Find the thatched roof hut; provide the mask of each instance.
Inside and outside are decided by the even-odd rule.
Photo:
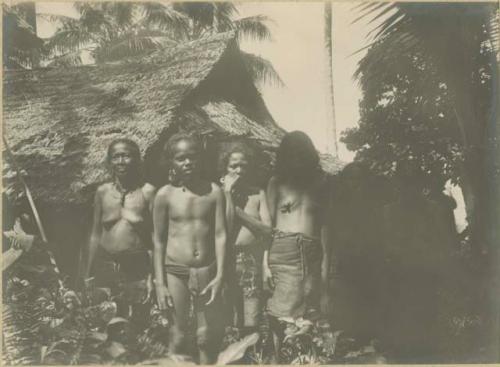
[[[203,140],[207,149],[207,171],[213,175],[217,172],[213,165],[221,145],[239,138],[255,146],[267,165],[284,132],[274,121],[245,67],[233,33],[217,35],[156,52],[146,57],[116,64],[86,66],[64,69],[45,69],[4,72],[3,114],[4,118],[3,133],[22,167],[27,173],[26,179],[38,205],[50,242],[56,246],[55,254],[63,273],[75,276],[78,265],[78,253],[88,234],[91,213],[89,204],[96,186],[107,179],[105,160],[106,148],[111,141],[119,137],[130,137],[138,143],[145,158],[147,179],[160,182],[158,162],[163,143],[172,134],[181,129],[196,132]],[[21,191],[9,160],[4,158],[4,187],[14,195]],[[327,171],[333,173],[340,167],[337,161],[324,158],[322,162]]]
[[[60,69],[43,69],[28,71],[9,71],[4,74],[4,133],[21,165],[29,174],[28,179],[36,199],[41,202],[82,204],[88,201],[95,186],[106,179],[105,156],[106,148],[113,139],[126,136],[137,141],[152,173],[161,146],[167,137],[177,130],[183,129],[197,132],[208,145],[212,141],[220,142],[230,138],[241,137],[258,145],[262,151],[270,152],[277,146],[284,131],[274,121],[244,66],[234,34],[224,33],[156,52],[146,57],[121,63]],[[7,160],[4,170],[4,184],[13,185],[15,181]],[[326,167],[330,172],[337,168],[330,160]]]

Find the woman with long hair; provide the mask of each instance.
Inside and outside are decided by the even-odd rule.
[[[285,135],[278,149],[274,176],[270,179],[267,190],[268,205],[274,230],[273,239],[266,261],[271,271],[271,279],[267,279],[274,289],[272,297],[268,301],[267,308],[269,315],[276,319],[283,318],[300,318],[311,319],[318,314],[320,303],[322,311],[326,313],[328,306],[328,274],[330,259],[327,221],[331,197],[329,193],[326,176],[320,166],[319,156],[310,138],[304,132],[294,131]]]
[[[135,142],[129,139],[122,138],[114,141],[109,145],[107,153],[107,163],[112,175],[112,181],[103,184],[97,188],[94,201],[93,225],[88,248],[87,260],[84,269],[84,278],[88,278],[91,272],[94,259],[98,249],[102,250],[102,257],[108,274],[102,276],[115,293],[122,295],[119,302],[119,312],[121,316],[128,317],[131,309],[135,325],[141,328],[144,326],[147,310],[143,304],[150,298],[152,287],[152,227],[151,212],[155,191],[154,187],[144,181],[141,174],[141,159],[139,147]]]

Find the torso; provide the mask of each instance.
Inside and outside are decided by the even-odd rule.
[[[287,232],[299,232],[309,236],[319,238],[321,234],[321,229],[324,219],[328,202],[328,197],[326,197],[326,186],[324,180],[319,180],[311,185],[309,188],[303,189],[295,187],[289,183],[279,182],[279,184],[275,179],[277,196],[276,201],[276,212],[275,225],[276,229]]]
[[[255,188],[249,188],[241,196],[247,200],[242,200],[241,204],[237,202],[235,204],[243,209],[245,213],[255,218],[260,220],[260,199],[259,190]],[[235,236],[236,238],[230,243],[234,243],[236,247],[244,246],[248,246],[255,245],[256,239],[254,235],[245,227],[238,223],[236,225]]]
[[[111,182],[102,186],[102,211],[101,222],[103,229],[101,239],[101,246],[107,253],[114,254],[133,249],[150,248],[151,238],[151,220],[148,200],[149,192],[154,190],[151,185],[147,184],[127,194],[122,207],[122,195]]]
[[[180,264],[182,264],[192,267],[201,267],[209,265],[215,261],[215,220],[216,198],[213,185],[209,182],[203,182],[198,189],[196,193],[187,189],[168,185],[163,189],[166,195],[168,206],[168,235],[165,258]]]

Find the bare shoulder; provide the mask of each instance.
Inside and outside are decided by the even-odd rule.
[[[146,199],[150,200],[153,199],[156,192],[156,188],[152,185],[146,182],[142,188],[143,193],[146,198]]]
[[[211,187],[211,194],[218,197],[219,196],[223,196],[222,190],[218,184],[212,182],[210,183]]]
[[[159,199],[168,199],[172,192],[172,186],[168,184],[163,186],[156,192],[156,198]]]
[[[262,196],[264,192],[265,191],[257,187],[252,186],[247,188],[246,193],[247,196],[249,201],[256,202],[260,202],[263,196]]]
[[[101,197],[112,189],[112,183],[107,182],[100,185],[98,187],[96,191],[96,196],[97,196]]]

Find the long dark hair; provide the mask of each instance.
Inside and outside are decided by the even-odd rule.
[[[322,172],[320,165],[320,157],[308,135],[300,131],[294,131],[286,134],[283,138],[277,152],[275,168],[275,175],[278,180],[286,181],[303,186],[313,182]]]

